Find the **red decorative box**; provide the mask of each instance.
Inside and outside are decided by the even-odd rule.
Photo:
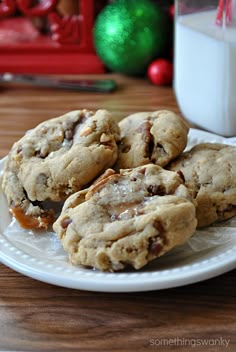
[[[106,1],[99,2],[95,0],[4,0],[0,2],[0,72],[25,73],[46,73],[44,74],[65,73],[69,74],[74,73],[80,74],[83,73],[100,73],[104,72],[104,66],[94,52],[92,32],[96,15],[101,8],[105,5]],[[98,2],[100,6],[98,9]]]

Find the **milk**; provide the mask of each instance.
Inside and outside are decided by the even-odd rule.
[[[211,10],[198,13],[190,14],[182,16],[176,19],[175,30],[175,69],[174,86],[177,100],[180,108],[185,118],[192,123],[198,126],[215,133],[227,136],[236,136],[236,25],[232,24],[224,28],[215,25],[216,11]]]

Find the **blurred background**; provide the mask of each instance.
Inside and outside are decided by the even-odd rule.
[[[171,84],[173,69],[172,63],[173,57],[173,31],[174,9],[173,0],[53,0],[1,0],[0,5],[0,73],[8,72],[15,73],[46,74],[89,74],[109,72],[116,72],[130,76],[149,76],[152,83],[162,85]]]

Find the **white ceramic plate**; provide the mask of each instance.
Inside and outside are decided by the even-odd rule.
[[[157,259],[139,271],[128,271],[116,273],[105,273],[90,269],[75,267],[69,264],[66,256],[55,234],[49,232],[38,235],[30,231],[23,230],[11,220],[4,194],[0,188],[0,261],[14,270],[35,279],[60,286],[85,290],[109,292],[129,292],[155,290],[180,286],[201,281],[224,273],[236,267],[236,219],[228,223],[222,223],[220,226],[198,231],[188,243]],[[188,147],[201,142],[216,142],[236,145],[236,138],[228,139],[204,132],[192,129],[189,135],[189,142]],[[3,168],[4,159],[0,163],[0,172]]]

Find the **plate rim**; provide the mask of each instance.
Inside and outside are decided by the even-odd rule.
[[[236,268],[236,245],[224,252],[203,261],[199,263],[195,263],[191,265],[185,265],[181,268],[154,270],[156,271],[107,273],[86,269],[78,268],[71,265],[71,269],[66,269],[62,276],[61,270],[47,271],[47,268],[51,268],[50,260],[41,260],[37,261],[34,257],[24,253],[23,251],[14,247],[0,232],[0,259],[3,264],[24,275],[40,281],[59,286],[76,289],[100,292],[138,292],[158,290],[183,286],[199,282],[222,274]],[[77,272],[75,277],[70,276],[72,272]],[[140,281],[136,281],[136,277],[140,277]],[[1,250],[4,245],[5,251]],[[109,280],[115,278],[114,282]],[[129,280],[127,284],[127,277]]]

